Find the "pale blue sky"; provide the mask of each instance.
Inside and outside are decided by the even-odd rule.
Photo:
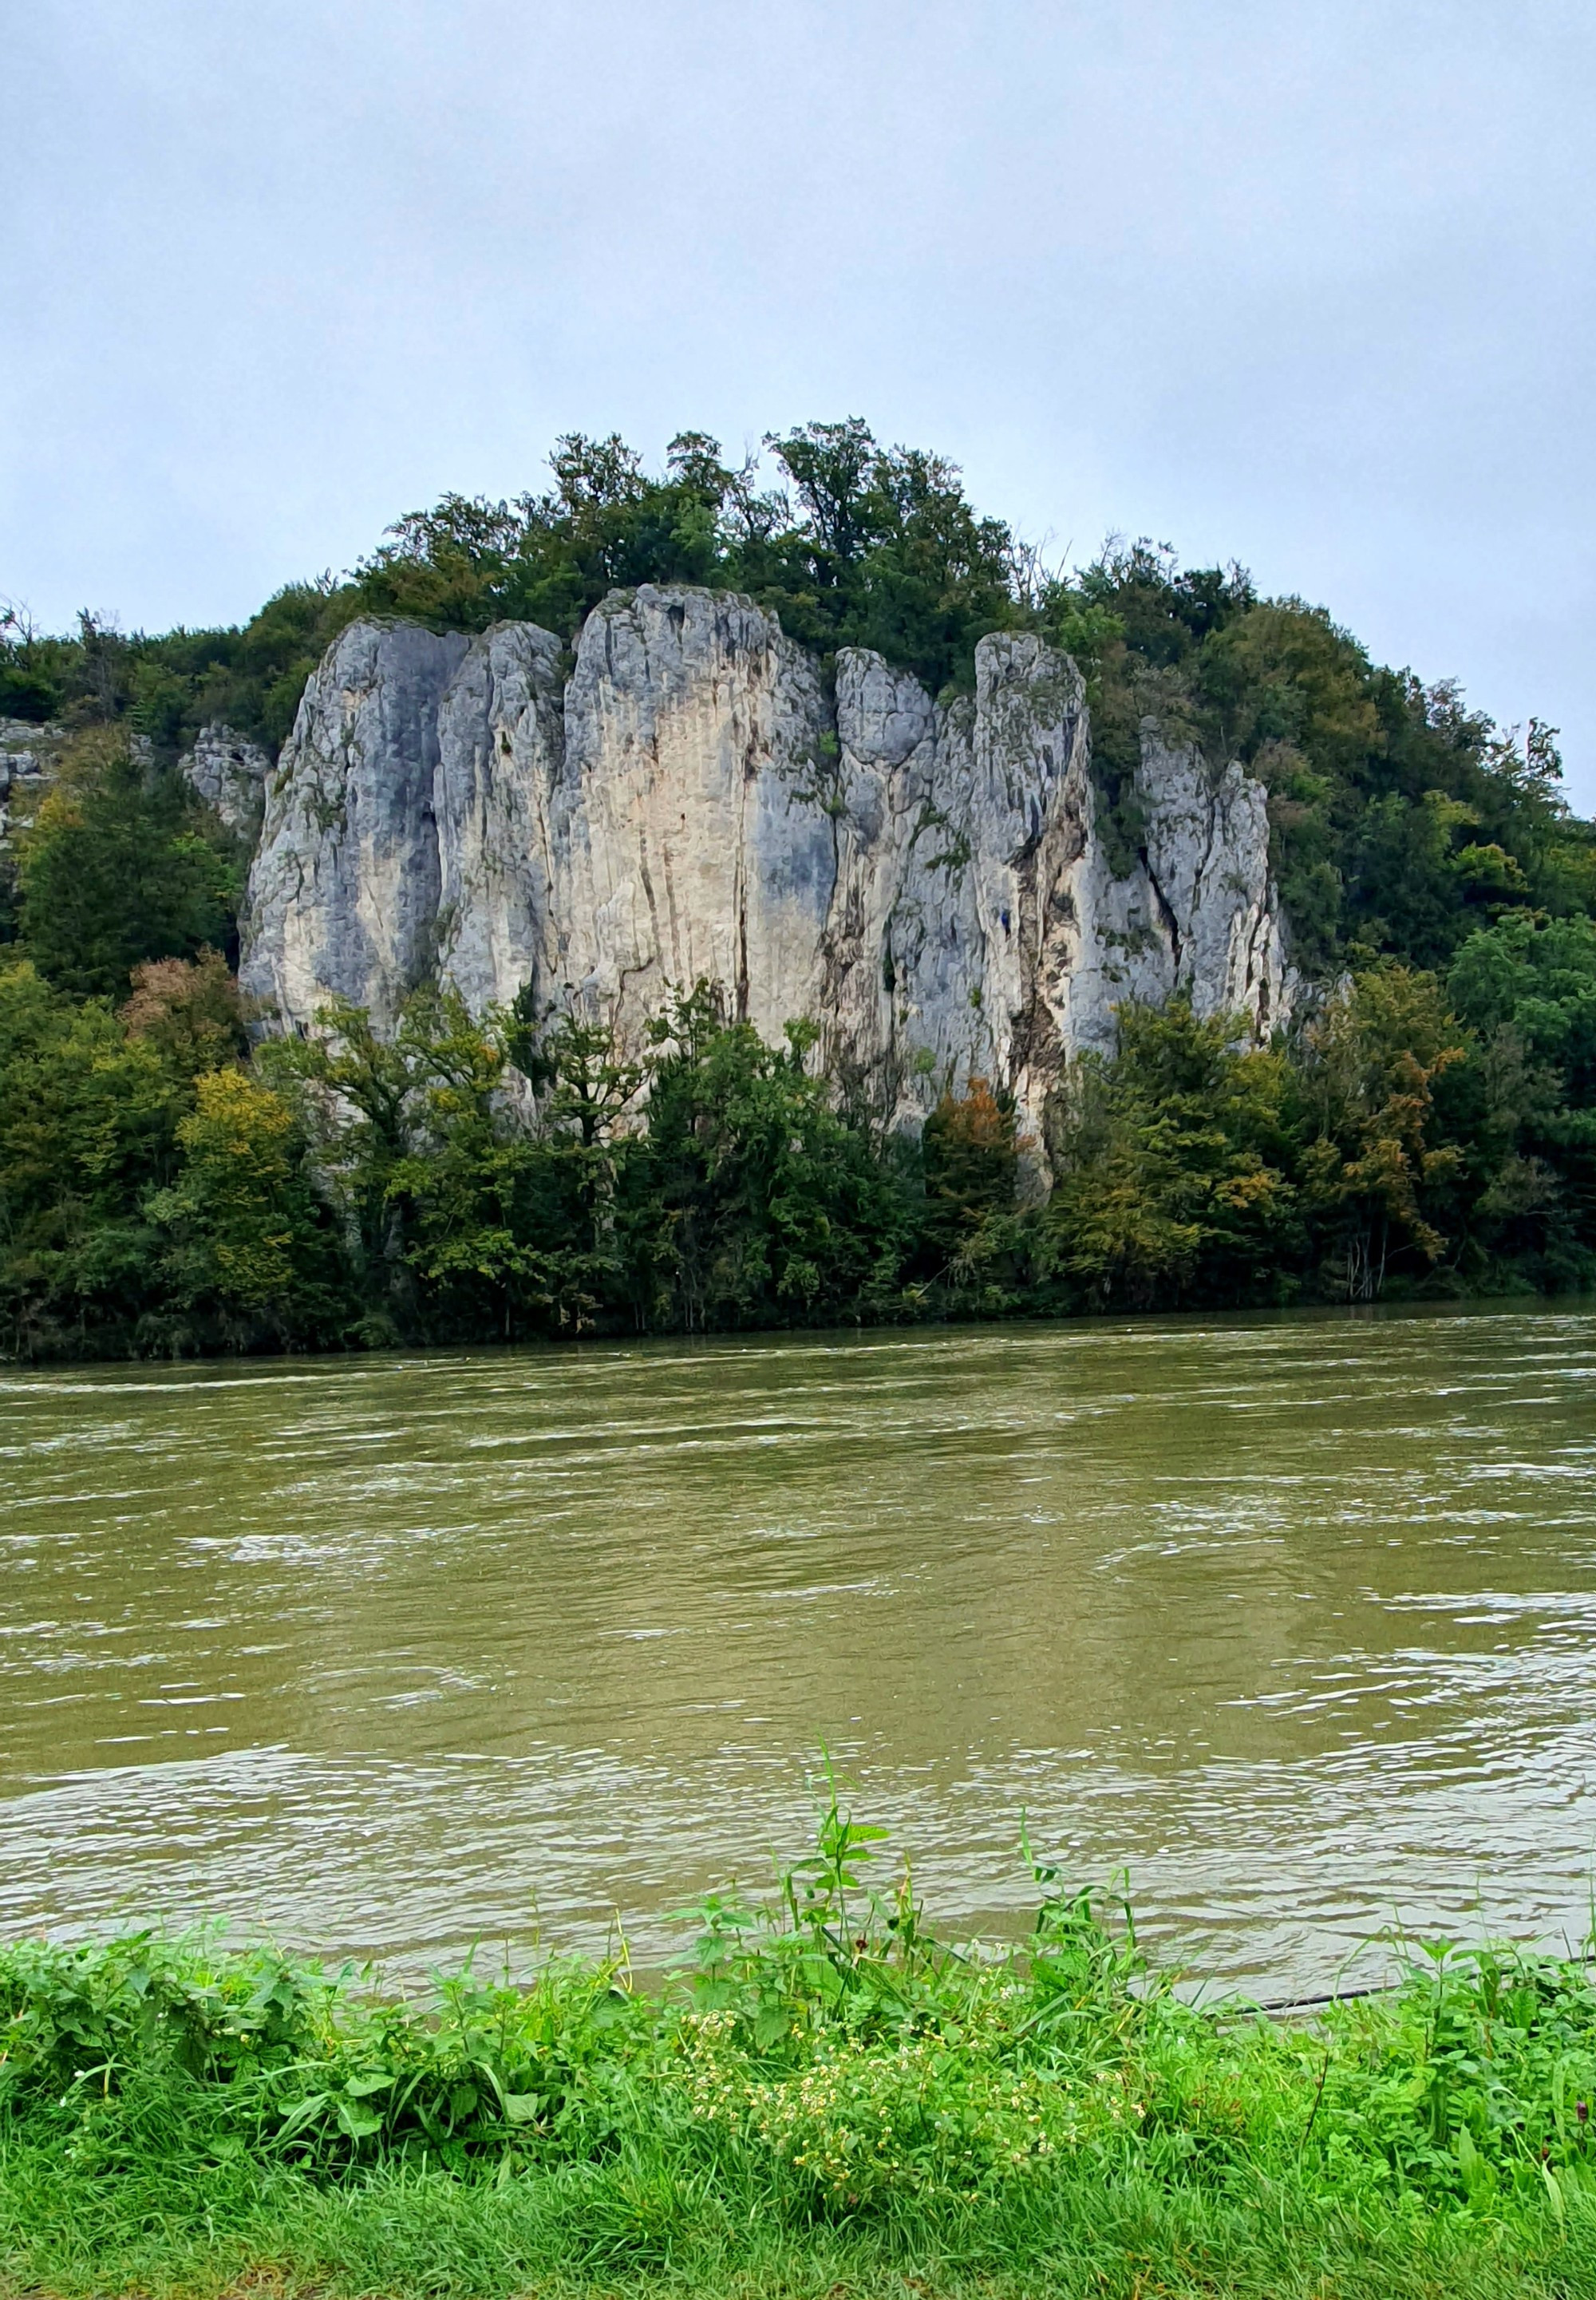
[[[963,464],[974,497],[1060,554],[1087,556],[1110,528],[1171,541],[1189,561],[1239,556],[1266,586],[1326,603],[1384,658],[1463,680],[1472,699],[1509,721],[1536,712],[1561,723],[1573,795],[1596,808],[1596,702],[1592,692],[1596,13],[1586,2],[1219,0],[687,4],[661,0],[0,0],[6,223],[0,256],[0,590],[59,628],[84,604],[148,628],[243,618],[285,579],[352,562],[394,517],[451,488],[507,494],[540,482],[542,453],[558,430],[619,429],[653,457],[686,425],[742,442],[806,417],[862,413],[883,436],[940,447]]]

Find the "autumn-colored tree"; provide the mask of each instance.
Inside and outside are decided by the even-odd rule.
[[[194,962],[173,957],[144,962],[132,970],[133,995],[121,1006],[120,1016],[129,1039],[148,1041],[177,1075],[194,1077],[242,1059],[247,1051],[246,1014],[237,979],[220,954],[205,948]]]
[[[972,1075],[961,1095],[945,1092],[927,1119],[922,1137],[922,1162],[926,1194],[925,1236],[940,1267],[940,1277],[957,1290],[1012,1282],[1011,1261],[1016,1249],[1015,1205],[1019,1153],[1012,1100],[995,1093],[987,1079]]]

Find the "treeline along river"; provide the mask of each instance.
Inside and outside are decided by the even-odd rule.
[[[803,1845],[822,1739],[903,1849],[945,1929],[1012,1929],[1034,1898],[1018,1836],[1087,1879],[1121,1869],[1158,1954],[1277,1996],[1326,1987],[1356,1946],[1399,1916],[1417,1928],[1576,1938],[1589,1924],[1596,1802],[1596,1312],[1542,1307],[992,1329],[238,1365],[10,1371],[0,1381],[0,1929],[78,1931],[219,1912],[302,1946],[424,1965],[480,1940],[520,1966],[544,1946],[599,1947],[618,1907],[640,1963],[669,1962],[680,1905],[734,1873],[753,1891]]]

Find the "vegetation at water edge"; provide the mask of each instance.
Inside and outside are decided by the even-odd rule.
[[[846,423],[807,425],[769,442],[778,485],[694,432],[674,441],[661,476],[618,439],[558,441],[548,490],[503,504],[453,496],[403,520],[347,579],[288,586],[243,629],[126,636],[89,616],[71,638],[36,634],[14,615],[0,636],[0,711],[66,729],[59,773],[0,856],[0,1349],[12,1356],[333,1347],[1168,1307],[1221,1307],[1584,1287],[1596,1272],[1596,830],[1563,803],[1554,729],[1501,730],[1444,685],[1380,666],[1319,607],[1261,595],[1240,569],[1185,570],[1151,544],[1113,545],[1086,569],[1054,571],[968,501],[952,465]],[[872,645],[938,688],[968,684],[976,640],[991,629],[1032,629],[1071,651],[1085,672],[1105,837],[1127,859],[1139,836],[1132,771],[1147,716],[1218,764],[1235,757],[1268,789],[1271,854],[1299,962],[1322,987],[1293,1031],[1253,1046],[1237,1020],[1122,1011],[1118,1055],[1076,1064],[1052,1099],[1044,1144],[1026,1144],[990,1082],[944,1096],[919,1143],[897,1138],[842,1079],[818,1076],[814,1018],[797,1017],[780,1046],[723,1020],[707,987],[680,984],[638,1062],[585,1018],[513,1009],[473,1018],[446,995],[420,992],[391,1043],[353,1009],[329,1011],[328,1043],[255,1046],[231,975],[245,854],[177,772],[178,754],[206,719],[276,743],[325,644],[357,613],[392,614],[459,630],[527,615],[569,638],[607,589],[651,579],[734,585],[751,593],[827,664],[842,645]],[[1042,1152],[1058,1185],[1045,1206],[1026,1187]]]
[[[1132,1932],[1039,1865],[1040,1912],[1021,1949],[947,1943],[930,1931],[905,1875],[877,1892],[868,1868],[884,1832],[857,1824],[832,1798],[812,1857],[787,1874],[774,1906],[711,1895],[684,1969],[656,1989],[636,1986],[625,1959],[553,1962],[520,1984],[463,1970],[412,1999],[275,1952],[144,1934],[76,1948],[20,1941],[0,1954],[0,2270],[18,2290],[212,2294],[259,2284],[394,2296],[569,2292],[1251,2295],[1584,2295],[1596,2290],[1596,1992],[1584,1961],[1436,1945],[1414,1955],[1392,1992],[1279,2021],[1236,2001],[1194,2007],[1144,1962]]]

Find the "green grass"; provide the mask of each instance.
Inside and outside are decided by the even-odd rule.
[[[767,1911],[712,1898],[686,1968],[661,1989],[636,1989],[619,1964],[555,1961],[520,1987],[457,1973],[413,2003],[268,1951],[144,1934],[78,1948],[19,1942],[0,1956],[0,2275],[16,2293],[616,2294],[636,2289],[722,2296],[1596,2296],[1596,1997],[1583,1963],[1506,1950],[1426,1951],[1391,1995],[1335,2005],[1311,2021],[1274,2022],[1241,2004],[1194,2010],[1143,1964],[1131,1935],[1041,1870],[1037,1925],[1020,1953],[938,1941],[907,1889],[868,1889],[874,1839],[832,1801],[816,1849]]]

